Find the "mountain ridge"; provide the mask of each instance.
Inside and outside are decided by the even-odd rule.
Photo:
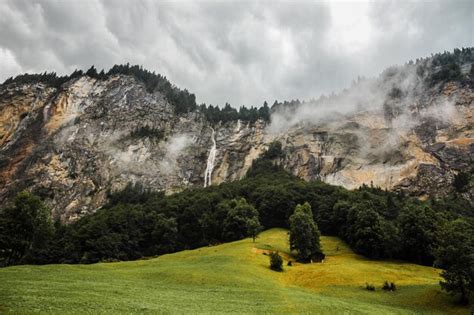
[[[150,91],[148,85],[133,75],[115,74],[76,74],[56,87],[43,83],[25,83],[9,80],[0,87],[0,200],[7,201],[19,190],[31,190],[45,199],[56,217],[71,221],[95,210],[105,203],[108,192],[122,189],[130,182],[143,184],[147,188],[171,193],[193,186],[204,186],[206,176],[213,185],[242,178],[258,156],[274,141],[281,142],[284,155],[278,162],[286,169],[305,180],[320,180],[349,188],[372,184],[386,189],[403,191],[422,198],[443,196],[452,191],[454,178],[461,172],[472,172],[472,155],[474,151],[472,69],[472,58],[456,57],[455,51],[451,56],[458,62],[435,65],[433,59],[427,69],[438,69],[433,73],[418,74],[420,67],[414,64],[387,70],[378,79],[361,80],[338,95],[311,102],[287,102],[273,104],[269,121],[258,119],[260,114],[256,108],[247,120],[225,118],[236,117],[235,111],[224,108],[216,111],[212,106],[182,106],[185,110],[177,110],[179,101],[171,101],[168,92]],[[469,186],[462,196],[472,202],[473,190]],[[182,105],[187,103],[189,92],[184,92]],[[213,163],[209,164],[210,153],[215,154]]]

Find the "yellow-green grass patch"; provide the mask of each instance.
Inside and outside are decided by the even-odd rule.
[[[153,259],[125,262],[78,265],[17,266],[0,269],[0,313],[28,314],[33,313],[75,314],[122,313],[220,313],[224,312],[245,313],[362,313],[383,314],[438,313],[466,313],[469,309],[457,306],[439,287],[439,269],[394,261],[374,261],[356,255],[339,239],[332,237],[321,237],[321,244],[327,256],[323,263],[286,265],[287,259],[292,259],[288,250],[287,231],[282,229],[272,229],[262,233],[255,243],[250,239],[166,255]],[[278,273],[269,269],[269,256],[263,254],[277,249],[285,259],[284,272]],[[380,289],[384,280],[395,282],[398,288],[397,292],[385,292]],[[364,289],[366,282],[374,284],[377,289],[374,293]]]

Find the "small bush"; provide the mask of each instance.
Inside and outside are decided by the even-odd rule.
[[[375,286],[371,284],[367,283],[366,284],[366,290],[371,291],[375,291]]]
[[[272,252],[270,255],[270,268],[275,271],[279,271],[279,272],[283,271],[283,261],[282,257],[277,253],[279,252]]]
[[[386,291],[394,291],[396,290],[396,286],[393,282],[389,283],[390,282],[385,281],[382,287],[383,290]]]
[[[390,283],[390,291],[396,291],[396,287],[394,283],[392,283],[394,282]]]

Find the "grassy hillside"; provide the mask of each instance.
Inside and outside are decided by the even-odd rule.
[[[263,253],[277,248],[287,260],[287,235],[284,229],[272,229],[263,233],[254,245],[250,239],[162,256],[155,259],[127,262],[80,265],[19,266],[0,269],[0,313],[94,313],[115,313],[148,312],[152,313],[201,312],[236,312],[240,313],[267,312],[358,313],[467,313],[468,309],[455,306],[452,301],[439,287],[439,270],[407,263],[368,260],[355,254],[339,239],[332,237],[322,237],[321,242],[327,257],[323,263],[317,264],[285,266],[283,274],[268,269],[269,259]],[[380,288],[384,280],[395,282],[399,289],[395,292],[383,292]],[[378,291],[372,292],[362,289],[366,282],[376,285]]]

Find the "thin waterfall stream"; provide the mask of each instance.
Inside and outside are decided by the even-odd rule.
[[[205,172],[204,183],[204,187],[210,186],[211,185],[212,175],[213,170],[217,153],[216,143],[215,136],[215,131],[211,126],[212,134],[211,138],[212,140],[212,147],[211,147],[207,161],[207,164]]]

